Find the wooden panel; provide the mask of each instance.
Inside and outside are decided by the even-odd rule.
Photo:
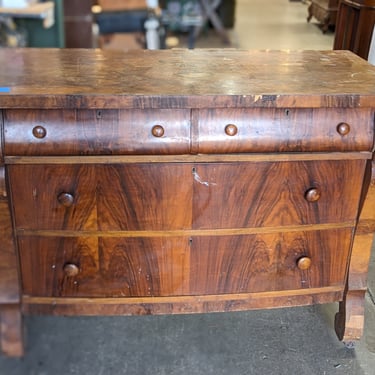
[[[192,239],[191,256],[191,271],[190,293],[195,294],[213,294],[270,291],[320,287],[332,285],[344,285],[351,234],[351,229],[326,231],[272,234],[266,235],[215,237],[198,237]],[[310,257],[312,266],[306,270],[300,270],[297,266],[297,262],[302,257]]]
[[[192,174],[190,165],[170,164],[157,164],[79,165],[37,165],[33,166],[17,165],[9,166],[9,175],[13,193],[16,227],[26,229],[60,229],[83,230],[167,230],[191,228],[192,206]],[[60,198],[63,193],[71,195],[72,202],[65,204]]]
[[[280,225],[305,224],[351,221],[356,219],[366,161],[343,161],[256,163],[196,164],[195,169],[193,215],[193,228],[200,228],[269,227]],[[306,198],[306,194],[316,188],[320,193],[320,200],[309,202]]]
[[[371,151],[373,135],[373,111],[369,109],[354,110],[340,109],[271,109],[267,110],[263,109],[241,110],[215,109],[217,110],[200,110],[198,115],[197,147],[197,153],[267,152],[278,152],[339,151]],[[348,133],[343,135],[338,132],[338,125],[344,123],[349,125]],[[232,135],[227,135],[229,123],[236,126],[236,133]]]
[[[23,237],[19,239],[23,278],[23,293],[40,296],[103,296],[110,297],[172,295],[188,294],[189,270],[189,238],[115,239],[107,238],[59,238]],[[67,263],[76,265],[79,269],[78,275],[74,277],[67,277],[63,269]],[[38,268],[37,274],[33,271]]]
[[[173,109],[180,108],[279,107],[334,107],[347,108],[372,107],[375,99],[375,68],[362,59],[347,51],[251,51],[219,49],[146,51],[110,51],[106,50],[48,49],[0,49],[0,66],[6,66],[0,72],[1,85],[10,87],[10,92],[0,95],[0,108],[95,108],[99,109],[108,108],[168,108]]]
[[[103,154],[177,154],[188,153],[190,149],[190,110],[177,110],[173,111],[163,110],[128,111],[124,110],[64,110],[60,111],[50,110],[45,111],[9,110],[5,112],[5,155],[80,155]],[[164,131],[160,136],[153,136],[153,129],[155,125],[161,126]],[[39,133],[35,134],[39,129]]]
[[[0,258],[0,304],[19,303],[20,297],[18,274],[18,266],[16,257],[16,253],[13,236],[12,220],[8,202],[7,191],[5,185],[5,168],[0,165],[0,221],[1,235]]]
[[[113,297],[135,297],[193,295],[271,291],[329,286],[344,286],[348,254],[351,236],[351,229],[326,231],[304,232],[242,236],[215,237],[133,238],[67,238],[19,237],[23,280],[23,290],[25,294],[36,296]],[[312,263],[308,270],[301,270],[296,266],[300,257],[309,257]],[[67,264],[75,268],[75,274],[69,277],[64,269]]]

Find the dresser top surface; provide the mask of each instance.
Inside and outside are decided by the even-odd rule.
[[[254,51],[227,49],[148,51],[140,50],[127,52],[77,49],[0,49],[0,108],[193,108],[218,107],[373,107],[375,103],[375,68],[349,51],[274,51],[270,50]]]

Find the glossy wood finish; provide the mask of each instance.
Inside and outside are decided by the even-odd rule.
[[[298,107],[310,108],[331,107],[352,108],[373,106],[375,72],[366,63],[349,52],[337,51],[327,51],[318,53],[314,51],[274,51],[212,50],[191,51],[187,50],[159,51],[132,51],[128,52],[99,50],[24,50],[20,49],[0,52],[0,66],[7,66],[0,73],[0,81],[11,88],[10,94],[0,94],[0,108],[40,108],[89,109],[120,108],[137,109],[218,108],[239,108],[250,107],[281,108]]]
[[[10,110],[5,113],[5,119],[6,155],[77,155],[110,154],[184,154],[190,151],[190,110],[160,110],[62,110],[36,110],[32,111],[22,110]],[[163,134],[159,133],[154,126],[163,127]]]
[[[363,58],[367,60],[369,52],[371,40],[375,23],[375,0],[341,0],[339,4],[338,16],[334,44],[334,50],[348,50],[352,51]]]
[[[357,338],[361,334],[363,318],[363,299],[371,237],[374,230],[371,173],[371,163],[374,139],[375,68],[349,52],[209,51],[140,51],[127,53],[78,50],[0,50],[0,62],[9,68],[9,72],[0,71],[0,80],[9,85],[11,91],[0,94],[3,117],[0,146],[3,193],[0,209],[10,238],[9,253],[1,249],[0,260],[9,255],[12,261],[0,273],[0,307],[4,351],[21,355],[22,341],[22,313],[73,314],[150,314],[225,311],[292,306],[339,301],[340,305],[336,328],[340,338]],[[10,290],[17,291],[20,280],[22,299],[9,300]]]

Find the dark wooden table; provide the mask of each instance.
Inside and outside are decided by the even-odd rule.
[[[94,50],[6,50],[0,50],[0,113],[1,125],[0,160],[0,221],[2,237],[0,252],[0,292],[1,348],[7,355],[22,355],[22,315],[28,314],[99,315],[196,313],[293,306],[340,301],[340,309],[336,319],[336,329],[340,339],[357,340],[362,334],[367,271],[375,223],[374,212],[375,188],[372,171],[375,89],[375,68],[348,51],[283,51],[195,50],[114,52]]]

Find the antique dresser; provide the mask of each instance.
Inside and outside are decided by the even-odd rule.
[[[367,268],[375,223],[374,213],[375,191],[372,175],[372,159],[374,132],[375,68],[350,52],[205,50],[110,52],[95,50],[0,50],[1,198],[0,292],[1,348],[8,355],[23,355],[22,316],[26,314],[89,315],[164,314],[228,311],[340,302],[335,328],[340,339],[353,340],[362,336]]]

